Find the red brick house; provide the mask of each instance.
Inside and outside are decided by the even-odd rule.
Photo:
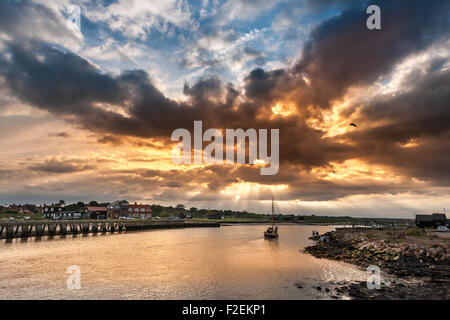
[[[136,204],[129,204],[128,211],[128,215],[129,217],[145,219],[151,219],[152,217],[152,211],[150,205],[143,204],[139,204],[135,203]]]
[[[108,205],[107,211],[107,215],[109,219],[118,219],[121,217],[131,218],[150,219],[152,218],[152,211],[150,205],[142,204],[136,204],[138,203],[131,204],[125,200],[120,200],[112,203]]]

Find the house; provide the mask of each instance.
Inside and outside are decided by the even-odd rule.
[[[40,205],[38,206],[36,206],[35,211],[38,213],[43,214],[44,212],[44,207]]]
[[[150,205],[142,204],[143,203],[137,204],[138,203],[131,204],[125,200],[118,200],[108,205],[107,210],[107,217],[110,219],[118,219],[122,217],[132,218],[151,219],[152,217],[152,211]]]
[[[432,215],[434,220],[436,224],[436,228],[438,226],[445,226],[447,221],[446,216],[445,214],[437,213],[433,213]]]
[[[151,219],[152,217],[152,210],[150,206],[145,204],[140,203],[140,204],[135,203],[133,204],[129,204],[128,211],[128,217],[138,218],[143,219]]]
[[[85,213],[77,211],[65,211],[59,210],[57,211],[46,215],[47,220],[48,219],[59,220],[77,220],[85,218]]]
[[[208,218],[211,219],[224,219],[224,218],[220,213],[212,211],[209,211],[208,214]]]
[[[97,206],[87,206],[87,211],[90,215],[89,218],[92,219],[106,219],[107,217],[107,207]]]
[[[22,209],[22,206],[21,205],[11,204],[13,205],[9,205],[7,209],[8,212],[21,213]]]
[[[428,227],[431,228],[436,228],[439,226],[445,226],[447,222],[446,216],[447,215],[438,213],[434,213],[430,215],[416,215],[415,225],[422,228]]]
[[[43,209],[43,214],[44,218],[51,219],[56,219],[56,217],[60,217],[61,216],[61,212],[64,211],[64,203],[60,203],[62,202],[54,204],[48,205],[44,204]]]
[[[127,217],[128,215],[128,208],[129,204],[128,201],[124,200],[118,200],[108,205],[107,210],[107,218],[110,219],[118,219],[121,217]]]

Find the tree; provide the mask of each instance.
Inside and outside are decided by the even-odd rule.
[[[90,206],[99,206],[98,202],[94,200],[91,201],[87,204]]]

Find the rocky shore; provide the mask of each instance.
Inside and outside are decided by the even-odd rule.
[[[366,282],[352,283],[340,287],[336,290],[341,293],[357,299],[450,299],[450,239],[438,238],[432,234],[416,230],[379,230],[357,229],[338,229],[311,239],[316,240],[314,245],[305,248],[304,251],[317,257],[345,261],[359,266],[364,269],[371,265],[378,266],[382,272],[389,274],[393,280],[382,283],[381,290],[368,290]]]

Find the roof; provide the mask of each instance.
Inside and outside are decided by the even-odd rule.
[[[107,211],[107,207],[99,206],[87,206],[87,210],[90,211]]]
[[[148,209],[147,212],[152,212],[152,210],[150,206],[151,205],[145,204],[129,204],[129,208],[136,209],[134,208],[142,209],[140,208]]]
[[[436,221],[446,221],[446,216],[445,214],[433,213],[434,214],[426,215],[416,215],[416,221],[427,221],[431,222]]]
[[[114,202],[110,204],[113,205],[119,204],[123,202],[130,203],[126,200],[116,200],[118,201],[114,201]]]
[[[416,215],[416,220],[423,221],[434,221],[434,219],[432,215]]]
[[[437,213],[433,213],[432,215],[434,220],[441,220],[445,221],[446,219],[446,215],[444,214]]]

